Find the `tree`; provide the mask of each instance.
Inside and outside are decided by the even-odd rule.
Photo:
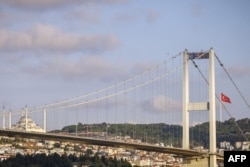
[[[56,148],[60,148],[61,144],[59,143],[55,143],[54,146]]]
[[[91,149],[87,149],[85,153],[85,156],[88,157],[89,157],[93,155],[93,151]]]
[[[82,151],[80,147],[78,145],[74,145],[74,151],[79,152],[81,152]]]

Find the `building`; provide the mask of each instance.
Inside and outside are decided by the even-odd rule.
[[[24,116],[22,116],[18,122],[17,121],[16,125],[13,125],[12,128],[14,130],[24,131],[31,132],[38,132],[45,133],[45,130],[40,127],[29,117],[27,117],[27,121],[26,122],[26,117]]]

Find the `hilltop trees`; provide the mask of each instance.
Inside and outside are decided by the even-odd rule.
[[[49,155],[43,154],[25,155],[17,154],[16,157],[12,157],[8,159],[1,162],[0,163],[0,167],[17,167],[15,166],[22,167],[72,167],[74,164],[78,166],[86,165],[89,166],[103,167],[107,166],[126,167],[131,167],[130,163],[125,160],[121,159],[122,160],[117,160],[115,156],[115,158],[108,158],[104,157],[104,156],[100,157],[96,154],[93,156],[89,156],[91,155],[91,151],[89,150],[87,154],[81,155],[78,158],[76,155],[72,155],[72,154],[68,156],[66,155],[60,155],[56,153]]]
[[[131,139],[139,139],[147,143],[156,143],[160,142],[177,147],[181,147],[182,139],[182,125],[170,125],[162,123],[150,124],[109,124],[105,123],[99,124],[86,124],[78,123],[77,128],[78,132],[82,132],[88,134],[85,132],[97,132],[101,133],[102,132],[107,133],[111,136],[130,136]],[[250,139],[250,119],[246,118],[236,121],[235,118],[231,118],[223,122],[217,122],[217,147],[221,141],[227,141],[233,143],[237,141],[243,141],[245,140],[240,132],[237,127],[235,123],[239,124],[238,125],[245,134],[248,135],[248,139]],[[191,147],[202,146],[208,149],[209,141],[209,122],[205,122],[189,128],[190,129],[190,141]],[[71,125],[63,128],[61,131],[71,133],[75,133],[76,129],[76,125]]]

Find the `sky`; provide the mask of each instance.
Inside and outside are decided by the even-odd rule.
[[[246,0],[236,1],[232,0],[222,1],[190,0],[186,1],[172,0],[98,0],[45,0],[41,1],[27,0],[0,0],[0,73],[1,77],[0,88],[0,105],[4,106],[6,110],[14,110],[22,108],[26,105],[33,106],[46,104],[64,99],[75,97],[101,89],[128,78],[153,66],[186,49],[193,51],[207,50],[213,48],[248,101],[250,103],[249,85],[250,81],[250,58],[249,54],[250,40],[250,2]],[[237,93],[230,85],[231,83],[223,77],[218,77],[218,91],[224,91],[232,99],[231,109],[236,112],[231,114],[237,118],[249,117],[249,108],[245,107]]]

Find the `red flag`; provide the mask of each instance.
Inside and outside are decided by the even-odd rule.
[[[222,93],[221,94],[221,101],[229,103],[231,103],[231,102],[230,98],[225,95]]]

